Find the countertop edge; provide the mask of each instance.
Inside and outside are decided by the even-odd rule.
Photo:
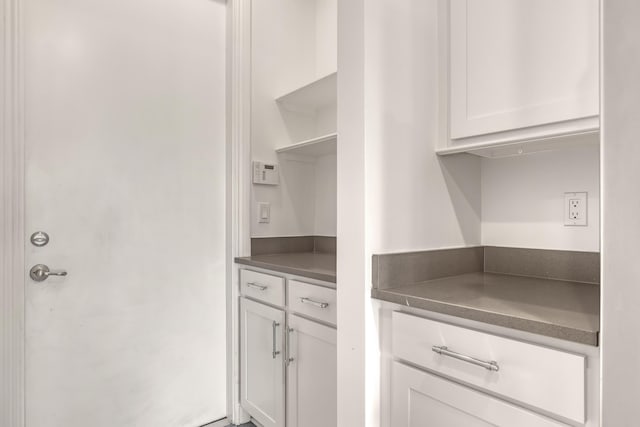
[[[237,257],[233,259],[235,263],[279,272],[308,278],[336,284],[336,275],[314,272],[309,270],[290,267],[277,264],[273,264],[265,262],[252,260],[246,257]]]
[[[408,295],[389,289],[383,290],[372,288],[371,294],[372,298],[405,306],[439,313],[522,331],[592,346],[598,347],[598,332],[580,329],[523,318],[456,305],[445,302]]]

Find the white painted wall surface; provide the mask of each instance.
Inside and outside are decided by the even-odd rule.
[[[340,141],[337,148],[337,235],[337,354],[337,427],[349,427],[376,426],[379,371],[376,358],[375,325],[369,299],[366,246],[365,165],[365,95],[364,72],[365,0],[354,0],[338,2],[338,65],[339,69],[338,90],[338,104],[340,108],[337,119]]]
[[[640,318],[637,313],[640,302],[640,247],[637,242],[640,231],[640,193],[640,146],[638,142],[640,134],[640,121],[636,120],[640,112],[640,79],[640,27],[636,24],[640,19],[640,3],[632,0],[602,1],[603,21],[602,134],[602,299],[601,303],[602,393],[602,426],[631,427],[638,424],[638,397],[640,393]]]
[[[336,53],[337,47],[337,0],[315,0],[316,6],[316,76],[321,77],[336,71],[337,69],[337,57]]]
[[[371,277],[371,257],[373,253],[472,245],[480,244],[480,159],[470,156],[442,158],[435,155],[439,120],[438,6],[436,0],[387,2],[383,0],[339,2],[338,109],[338,260],[338,426],[377,426],[380,422],[380,390],[381,368],[378,323],[378,304],[370,299]]]
[[[476,245],[480,243],[480,160],[473,156],[438,157],[435,153],[440,115],[438,104],[440,93],[438,85],[438,9],[436,0],[422,1],[404,0],[392,3],[380,0],[367,1],[366,14],[366,105],[367,217],[370,222],[369,234],[370,252],[377,253]]]
[[[599,149],[596,145],[584,148],[540,153],[523,156],[482,160],[482,244],[496,246],[519,247],[584,251],[600,251],[599,180]],[[588,192],[588,225],[584,227],[564,226],[564,192]]]
[[[276,154],[275,149],[318,136],[336,131],[336,107],[328,107],[315,113],[287,111],[275,102],[276,98],[313,81],[319,77],[336,70],[336,0],[299,1],[295,0],[277,0],[266,2],[260,1],[252,3],[252,97],[251,140],[253,160],[278,163],[280,167],[280,186],[252,185],[252,207],[251,230],[253,237],[311,235],[316,233],[316,222],[326,235],[335,235],[335,228],[325,214],[328,208],[322,203],[329,202],[335,207],[335,191],[332,200],[326,189],[316,194],[323,182],[316,182],[316,176],[326,176],[331,166],[325,161],[320,161],[317,165],[310,159],[294,159]],[[271,202],[271,221],[267,224],[257,223],[257,202]],[[333,182],[327,182],[328,189]],[[316,213],[316,206],[322,211]]]
[[[94,0],[24,0],[26,92],[26,231],[44,230],[51,234],[51,243],[43,248],[27,247],[28,266],[40,262],[69,271],[65,279],[52,278],[43,283],[27,282],[26,381],[28,427],[141,426],[199,426],[226,415],[225,370],[225,38],[226,5],[224,1],[114,0],[109,2]]]
[[[336,226],[337,205],[336,201],[337,181],[337,155],[328,155],[317,158],[315,166],[315,214],[314,235],[329,236],[336,236]]]

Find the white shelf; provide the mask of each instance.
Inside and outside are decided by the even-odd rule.
[[[290,110],[312,111],[321,108],[336,104],[337,98],[337,72],[334,72],[310,83],[285,94],[275,100],[284,107]]]
[[[332,154],[336,154],[337,150],[337,134],[335,133],[330,134],[303,141],[284,147],[276,149],[277,154],[291,154],[309,157],[317,157]]]

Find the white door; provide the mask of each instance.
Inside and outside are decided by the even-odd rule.
[[[391,414],[393,427],[488,427],[493,426],[504,427],[557,427],[566,425],[485,394],[397,362],[393,362],[391,394],[392,409]]]
[[[337,339],[336,329],[291,314],[289,318],[289,351],[288,356],[289,360],[287,376],[287,427],[324,427],[337,425],[337,351],[336,347]]]
[[[242,297],[240,302],[241,328],[240,346],[241,358],[241,403],[244,409],[264,427],[284,427],[285,401],[284,344],[284,336],[285,318],[284,311]]]
[[[51,237],[46,247],[27,246],[27,270],[38,263],[69,274],[37,282],[27,277],[26,302],[26,427],[161,427],[198,426],[225,415],[225,209],[225,2],[201,0],[23,0],[24,38],[26,157],[26,233],[44,231]]]

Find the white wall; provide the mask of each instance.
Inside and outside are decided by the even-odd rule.
[[[325,235],[335,235],[335,209],[332,219],[327,215],[331,205],[335,208],[335,189],[332,198],[327,189],[335,186],[335,176],[325,184],[317,179],[329,178],[329,171],[336,166],[325,160],[315,163],[308,159],[296,159],[289,156],[278,156],[274,150],[293,143],[336,131],[336,107],[328,107],[315,114],[289,111],[278,106],[274,99],[336,69],[336,0],[276,0],[265,2],[252,2],[252,98],[251,139],[253,160],[278,163],[280,167],[280,186],[252,185],[251,233],[253,237],[312,235],[319,229]],[[271,221],[267,224],[257,223],[257,202],[267,202],[271,204]]]
[[[476,245],[480,243],[480,160],[473,156],[438,157],[434,151],[437,145],[439,116],[438,18],[437,1],[404,0],[392,3],[381,0],[367,1],[366,64],[365,68],[366,96],[367,215],[369,226],[370,251],[374,253],[404,251],[456,246]]]
[[[321,77],[336,71],[337,67],[337,0],[315,0],[316,8],[316,73],[317,77]]]
[[[339,60],[338,130],[340,137],[338,148],[338,334],[338,426],[376,426],[380,421],[380,355],[375,304],[370,298],[371,276],[371,257],[373,253],[472,245],[480,244],[480,159],[470,156],[442,158],[435,155],[439,120],[438,8],[436,0],[405,0],[393,2],[382,0],[339,2]]]
[[[314,171],[307,163],[295,161],[280,161],[274,149],[290,144],[293,140],[309,138],[311,128],[315,126],[311,117],[307,120],[282,113],[274,99],[315,78],[315,55],[313,47],[315,43],[315,3],[307,1],[285,0],[252,2],[252,86],[251,143],[253,160],[280,163],[280,186],[253,185],[251,222],[252,236],[290,236],[311,234],[314,226],[314,210],[313,197],[309,197],[309,190],[314,188]],[[257,224],[257,202],[271,202],[271,222],[267,224]]]
[[[548,249],[556,249],[599,252],[600,246],[599,183],[599,149],[596,145],[583,148],[541,153],[515,157],[482,160],[482,244],[486,245]],[[564,226],[564,192],[588,191],[588,227]]]
[[[336,222],[337,202],[336,198],[337,184],[337,155],[327,155],[317,159],[315,166],[315,212],[314,235],[327,236],[336,236]]]
[[[640,318],[637,311],[640,304],[640,247],[637,240],[640,235],[640,169],[639,165],[640,153],[640,122],[637,118],[640,114],[640,80],[640,27],[636,24],[640,19],[640,3],[634,0],[602,1],[603,14],[602,137],[602,189],[603,195],[601,337],[602,365],[602,425],[630,427],[638,424],[638,397],[640,393],[640,358],[637,353],[640,348]]]

